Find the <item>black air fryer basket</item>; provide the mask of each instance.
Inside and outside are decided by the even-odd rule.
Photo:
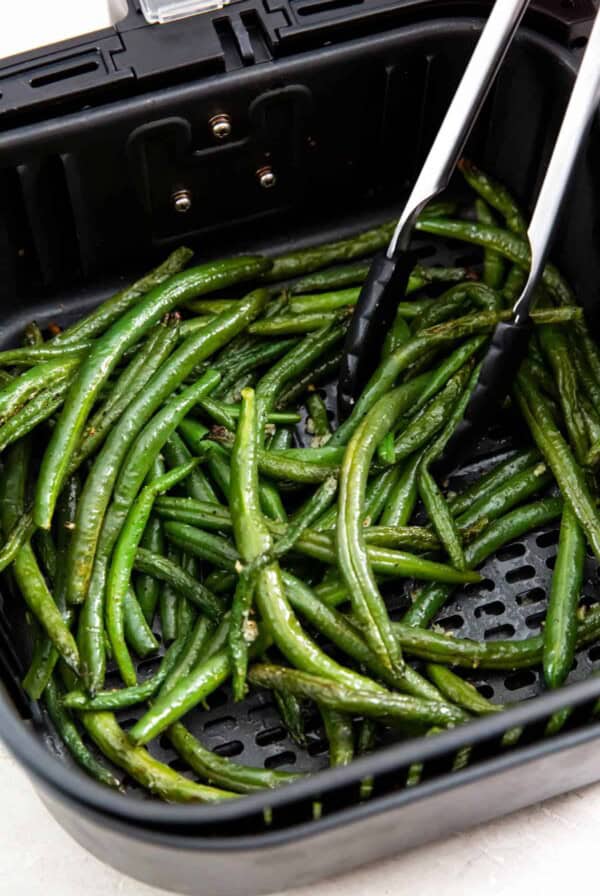
[[[15,344],[26,321],[68,323],[182,242],[193,247],[201,258],[247,250],[278,252],[349,234],[394,215],[423,159],[476,40],[484,10],[474,3],[371,0],[242,0],[230,6],[166,25],[147,25],[135,0],[129,0],[129,14],[117,27],[0,63],[0,348]],[[471,673],[471,681],[488,697],[516,708],[428,739],[388,742],[347,768],[327,770],[326,744],[315,721],[306,751],[291,743],[267,692],[234,705],[226,688],[214,695],[210,711],[187,716],[191,730],[210,748],[243,762],[315,773],[277,792],[261,793],[216,806],[167,806],[150,799],[132,784],[124,795],[108,791],[82,775],[65,754],[41,706],[29,703],[19,684],[30,657],[21,606],[6,594],[0,605],[0,734],[24,765],[56,819],[96,856],[146,882],[184,893],[242,896],[298,885],[391,854],[600,778],[600,725],[590,712],[600,693],[600,644],[579,652],[567,687],[543,696],[539,672]],[[508,185],[525,207],[531,203],[553,143],[594,11],[590,0],[534,5],[509,55],[471,139],[467,154]],[[540,631],[556,548],[556,524],[503,548],[483,566],[484,581],[455,594],[436,622],[459,637],[520,639]],[[600,331],[600,126],[597,120],[570,191],[553,254],[584,306],[593,330]],[[449,484],[459,486],[486,469],[520,440],[510,421],[499,420]],[[456,246],[415,241],[423,257],[436,262],[477,263],[477,252],[458,258]],[[598,563],[589,557],[582,603],[600,600]],[[564,706],[574,709],[559,735],[544,735],[549,717]],[[174,768],[182,768],[167,741],[151,750]],[[524,731],[516,747],[502,747],[502,733],[518,724]],[[424,765],[419,785],[407,788],[408,769],[417,761]],[[471,744],[468,766],[453,771],[458,749]],[[406,607],[407,595],[399,591],[390,599],[392,615]],[[213,130],[225,115],[230,134],[218,139]],[[361,780],[373,778],[372,796],[361,797]],[[153,674],[154,660],[139,665],[140,678]],[[192,202],[186,214],[175,209],[181,194]],[[126,729],[136,715],[130,709],[118,717]]]

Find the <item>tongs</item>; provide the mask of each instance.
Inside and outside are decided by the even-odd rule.
[[[363,287],[347,334],[339,376],[338,407],[341,418],[347,416],[374,368],[380,353],[381,335],[393,321],[398,299],[404,295],[409,276],[416,260],[409,246],[416,219],[429,200],[446,188],[474,123],[514,36],[527,6],[527,0],[497,0],[488,19],[441,126],[397,224],[387,251],[374,259]],[[514,306],[512,320],[497,325],[463,418],[448,443],[436,468],[448,472],[485,428],[512,385],[512,381],[526,352],[530,333],[530,312],[560,209],[577,155],[584,141],[600,98],[600,16],[598,12],[527,232],[531,256],[528,278]]]

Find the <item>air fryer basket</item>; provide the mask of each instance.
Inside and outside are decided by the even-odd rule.
[[[0,145],[0,348],[13,344],[28,320],[67,322],[102,300],[120,283],[180,242],[194,246],[200,257],[257,249],[275,252],[348,234],[392,215],[426,151],[480,27],[479,20],[448,16],[292,55],[276,62],[145,86],[149,93],[112,89],[62,104],[52,96],[41,113],[32,105],[9,114]],[[434,738],[385,745],[346,769],[326,770],[326,746],[316,720],[308,720],[309,747],[302,751],[288,738],[268,693],[258,693],[235,705],[226,687],[212,697],[210,709],[186,717],[192,731],[213,750],[246,763],[318,773],[275,793],[259,794],[215,807],[161,805],[130,784],[126,795],[114,794],[83,777],[64,753],[42,708],[27,701],[19,684],[29,656],[22,606],[5,592],[0,611],[0,668],[5,689],[0,695],[0,732],[36,781],[47,804],[67,830],[99,857],[150,883],[187,893],[251,894],[307,882],[455,830],[600,777],[599,727],[589,712],[600,691],[600,680],[593,679],[529,701],[543,690],[537,669],[504,674],[475,671],[468,677],[492,701],[522,704],[505,714],[480,720]],[[577,66],[574,53],[537,32],[522,30],[470,142],[469,155],[504,181],[526,206],[534,194]],[[520,639],[540,631],[556,548],[556,524],[505,547],[484,565],[482,583],[457,591],[436,622],[459,637]],[[600,129],[597,121],[571,190],[553,256],[574,287],[595,330],[599,330],[600,268]],[[509,415],[493,427],[449,484],[457,487],[479,475],[523,437]],[[422,238],[415,242],[427,262],[476,263],[479,253]],[[569,681],[588,679],[600,666],[600,644],[579,651]],[[218,111],[230,114],[234,130],[230,142],[212,143],[207,123]],[[542,736],[551,712],[566,705],[575,709],[560,735]],[[598,563],[588,557],[582,603],[598,601]],[[184,187],[192,194],[192,209],[187,216],[173,211],[171,195]],[[186,768],[163,739],[150,750],[176,769]],[[525,730],[516,748],[500,748],[502,732],[518,724]],[[267,163],[278,179],[272,190],[261,190],[255,172]],[[407,587],[389,595],[392,614],[400,615],[408,600]],[[406,789],[407,772],[414,761],[424,762],[421,784]],[[456,750],[472,744],[468,768],[452,772]],[[373,795],[361,803],[360,781],[373,777]],[[152,674],[157,660],[139,663],[140,678]],[[128,709],[118,717],[126,729],[137,715]],[[323,804],[319,821],[313,818],[313,801]]]

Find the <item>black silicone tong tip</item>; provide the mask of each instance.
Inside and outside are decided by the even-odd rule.
[[[405,293],[409,277],[416,260],[414,253],[402,251],[390,259],[384,253],[375,257],[361,291],[346,337],[339,375],[338,396],[338,413],[341,420],[348,416],[361,392],[379,362],[384,338],[394,319],[397,305]]]
[[[527,318],[522,322],[502,322],[497,325],[490,345],[483,361],[477,382],[469,400],[462,419],[449,440],[442,455],[431,467],[433,474],[439,478],[445,478],[458,464],[466,461],[471,448],[495,417],[502,401],[508,394],[520,365],[526,354],[531,330],[531,320]]]

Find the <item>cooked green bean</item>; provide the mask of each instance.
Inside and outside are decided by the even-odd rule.
[[[299,774],[240,765],[218,755],[205,748],[182,724],[176,723],[167,731],[167,736],[177,751],[195,772],[210,783],[244,795],[266,789],[273,789],[300,778]]]
[[[518,374],[515,392],[519,406],[538,448],[548,464],[565,498],[571,506],[585,533],[596,556],[600,558],[600,518],[594,501],[590,493],[582,471],[555,424],[545,398],[522,369]]]
[[[585,557],[585,537],[578,521],[570,506],[566,505],[563,511],[557,556],[553,573],[544,633],[543,667],[545,680],[549,688],[556,688],[563,684],[571,668],[574,659],[577,625],[577,610],[583,578]]]
[[[97,342],[83,361],[77,377],[67,395],[64,406],[45,453],[39,473],[34,510],[34,519],[41,528],[49,528],[55,504],[73,453],[83,432],[88,415],[102,387],[126,350],[166,313],[193,296],[242,281],[258,274],[271,266],[264,259],[248,257],[208,264],[173,276],[167,283],[152,290],[136,305],[122,316]]]

